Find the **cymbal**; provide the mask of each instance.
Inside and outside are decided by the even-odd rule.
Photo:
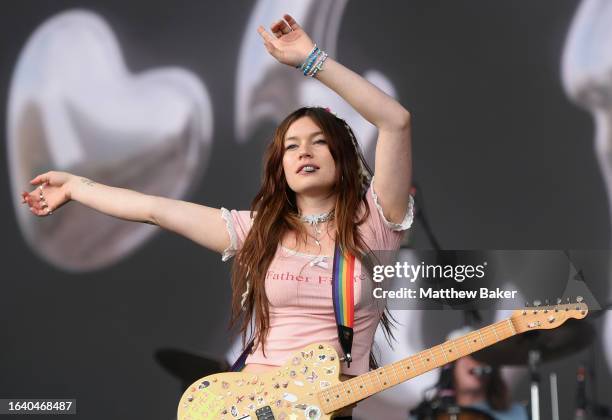
[[[596,331],[591,323],[569,318],[562,326],[554,329],[529,331],[509,338],[493,346],[484,349],[472,354],[475,359],[492,365],[528,365],[529,350],[539,350],[542,363],[568,356],[585,348],[593,342],[596,336]]]
[[[220,372],[227,371],[228,364],[206,355],[200,355],[179,349],[167,348],[163,348],[155,351],[154,356],[157,362],[168,372],[182,381],[186,387],[201,377]]]

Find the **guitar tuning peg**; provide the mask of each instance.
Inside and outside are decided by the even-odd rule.
[[[570,299],[568,296],[566,300],[567,300],[567,303],[570,303]]]
[[[547,299],[545,299],[545,305],[548,306],[549,304],[549,300]]]
[[[530,305],[528,301],[525,301],[524,307],[525,305],[525,307],[529,307]]]
[[[534,300],[533,304],[535,307],[539,307],[541,305],[541,301],[539,300]]]
[[[583,297],[581,296],[577,296],[576,300],[579,304],[580,303],[583,301]]]
[[[561,298],[557,298],[557,304],[561,304],[562,300]]]

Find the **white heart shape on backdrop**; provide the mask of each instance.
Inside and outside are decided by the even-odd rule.
[[[34,31],[19,56],[10,85],[7,131],[9,169],[13,198],[29,186],[29,181],[34,175],[51,170],[61,170],[87,177],[105,184],[133,189],[148,194],[177,198],[185,196],[205,171],[210,156],[213,128],[212,106],[206,87],[195,74],[178,67],[156,68],[137,75],[131,74],[124,62],[118,42],[109,25],[98,15],[88,11],[77,10],[64,12],[50,18]],[[128,223],[103,215],[79,205],[67,205],[51,217],[41,219],[34,217],[15,199],[15,207],[19,226],[32,249],[47,261],[66,270],[81,271],[96,269],[115,263],[131,253],[159,229],[144,224]]]

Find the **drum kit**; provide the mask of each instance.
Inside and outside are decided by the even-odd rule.
[[[541,363],[560,359],[583,350],[594,342],[596,335],[595,329],[591,323],[578,323],[574,320],[570,320],[561,327],[553,330],[530,331],[519,336],[515,336],[491,348],[482,350],[473,356],[478,360],[486,363],[510,366],[528,366],[530,381],[530,411],[532,420],[540,420],[540,396],[541,376],[539,372]],[[551,399],[551,416],[553,420],[559,420],[557,379],[556,372],[549,375]]]
[[[492,347],[487,348],[473,354],[474,359],[492,366],[528,366],[530,379],[530,419],[535,420],[540,420],[540,396],[541,376],[539,372],[541,363],[553,361],[569,356],[583,350],[592,344],[596,337],[596,331],[591,323],[580,323],[570,320],[557,329],[532,331],[512,337]],[[457,406],[452,398],[441,398],[423,402],[418,409],[411,412],[420,420],[494,420],[489,414],[475,408]],[[551,411],[553,420],[559,420],[558,396],[555,372],[550,374]]]
[[[599,315],[591,316],[591,322],[577,322],[571,319],[559,328],[548,330],[537,330],[514,336],[495,345],[471,354],[474,359],[492,366],[528,366],[530,379],[530,420],[540,420],[540,396],[541,376],[539,372],[541,363],[554,361],[582,351],[592,345],[597,335],[592,320],[612,308],[612,302],[600,308]],[[453,398],[439,398],[425,400],[416,408],[410,411],[411,415],[419,420],[495,420],[489,414],[472,407],[462,407],[455,404]],[[586,418],[587,407],[601,417],[612,419],[612,408],[587,399],[584,391],[585,369],[581,366],[578,370],[578,392],[582,394],[578,399],[575,419]],[[417,193],[416,202],[420,204],[416,212],[416,218],[420,223],[427,239],[436,251],[441,252],[442,249],[428,221],[422,206],[423,201],[422,191],[416,189],[412,192]],[[556,372],[549,375],[551,400],[551,420],[559,420],[558,394]],[[477,310],[464,311],[465,320],[468,325],[481,320]],[[576,271],[581,281],[585,281],[581,271],[577,270],[568,252],[564,251],[569,263]],[[411,248],[412,235],[407,235],[401,248]]]

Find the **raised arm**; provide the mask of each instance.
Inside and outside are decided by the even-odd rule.
[[[38,187],[30,193],[23,191],[22,196],[22,203],[27,204],[34,215],[48,217],[69,201],[76,201],[102,213],[124,220],[152,224],[181,235],[209,249],[220,253],[230,245],[230,239],[219,209],[196,204],[184,201],[143,194],[132,190],[107,186],[82,177],[59,171],[52,171],[35,177],[30,183]]]
[[[412,171],[410,113],[394,99],[386,94],[362,77],[329,57],[320,71],[316,73],[316,78],[338,94],[367,120],[378,128],[379,135],[376,146],[375,165],[375,186],[378,197],[387,219],[392,222],[401,223],[406,212],[411,185],[411,175]],[[295,20],[289,15],[284,15],[284,20],[279,20],[270,27],[273,36],[260,26],[258,30],[269,53],[280,62],[295,67],[301,65],[308,57],[314,46],[313,42]]]

